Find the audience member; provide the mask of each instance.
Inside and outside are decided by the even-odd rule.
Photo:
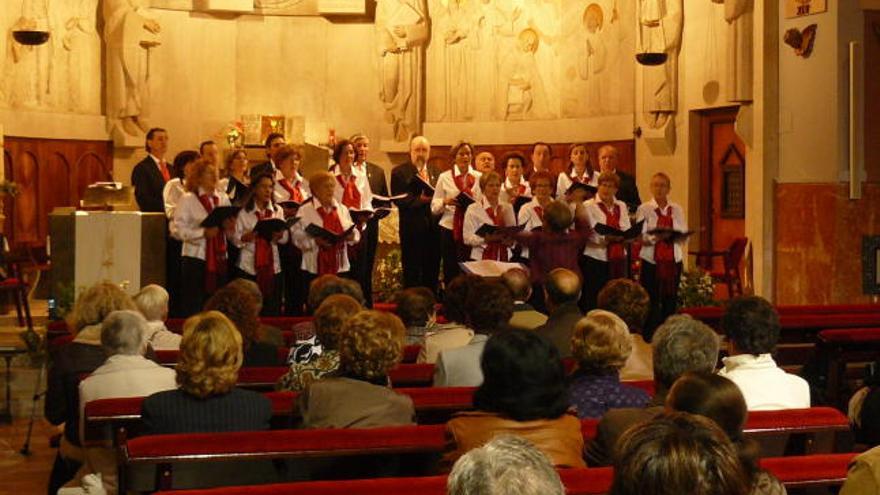
[[[457,413],[446,425],[451,450],[444,456],[444,462],[450,465],[464,454],[483,445],[499,434],[513,434],[529,440],[549,457],[556,467],[586,467],[582,457],[583,443],[580,421],[572,414],[568,413],[569,403],[564,382],[564,369],[557,350],[553,345],[533,332],[522,330],[510,330],[492,336],[486,345],[480,363],[484,380],[474,394],[474,411]]]
[[[621,439],[614,465],[615,469],[610,495],[745,495],[749,493],[749,488],[735,448],[718,426],[704,417],[683,413],[669,413],[638,425],[626,432]]]
[[[482,278],[476,275],[462,274],[455,278],[447,285],[444,297],[443,313],[447,323],[437,325],[426,332],[423,345],[417,360],[420,363],[435,363],[441,351],[465,346],[474,338],[475,332],[469,326],[465,307],[467,302],[473,293],[473,288],[482,282]]]
[[[335,294],[345,294],[351,296],[363,306],[365,302],[363,293],[359,284],[351,280],[328,274],[317,277],[310,283],[307,298],[308,313],[313,314],[326,298]],[[300,362],[309,362],[313,353],[321,354],[321,343],[316,337],[313,321],[306,321],[294,325],[292,329],[295,341],[287,358],[287,363]]]
[[[514,302],[513,315],[509,323],[510,328],[515,329],[519,329],[532,330],[546,323],[547,319],[546,315],[537,311],[534,307],[527,302],[532,297],[532,287],[530,281],[528,272],[520,268],[514,268],[505,272],[501,278],[502,283],[511,291]]]
[[[670,389],[666,403],[667,409],[707,417],[723,430],[736,449],[752,495],[785,495],[786,489],[776,477],[760,468],[758,464],[760,448],[755,440],[744,438],[743,431],[748,413],[745,401],[738,387],[730,380],[714,373],[698,372],[689,372],[681,376]]]
[[[388,372],[402,360],[405,329],[400,319],[391,313],[367,310],[357,314],[346,321],[339,336],[340,376],[321,379],[311,383],[299,397],[299,407],[305,428],[364,428],[414,424],[415,412],[411,398],[391,390]]]
[[[104,364],[99,367],[81,382],[79,386],[80,434],[82,439],[84,423],[83,411],[87,402],[102,399],[129,397],[145,397],[157,392],[176,389],[175,372],[143,357],[143,353],[146,348],[144,334],[149,330],[149,324],[139,312],[128,310],[110,312],[101,325],[101,344],[108,357]],[[115,449],[107,447],[85,447],[85,471],[80,474],[101,473],[104,489],[109,493],[117,493]]]
[[[587,460],[591,466],[600,466],[609,465],[612,461],[612,454],[622,434],[633,425],[649,419],[662,412],[669,388],[684,372],[712,372],[717,362],[719,349],[719,339],[717,334],[706,325],[685,315],[674,315],[658,328],[653,339],[653,361],[655,380],[655,395],[644,409],[631,408],[611,409],[602,418],[597,428],[597,434],[594,440],[589,443],[586,453]]]
[[[258,308],[256,301],[249,293],[241,290],[234,286],[224,286],[213,294],[206,303],[204,309],[206,311],[218,311],[230,319],[240,333],[243,343],[243,367],[261,367],[274,366],[279,365],[278,346],[261,341],[259,333],[260,326]]]
[[[242,336],[230,319],[217,311],[208,311],[189,318],[184,325],[179,357],[176,368],[176,381],[180,388],[153,394],[144,400],[142,408],[142,418],[146,434],[264,430],[269,428],[269,421],[272,415],[271,402],[262,394],[236,388],[238,373],[243,361]]]
[[[142,288],[133,298],[134,303],[145,318],[147,323],[143,335],[144,341],[150,345],[154,350],[179,350],[181,336],[168,330],[165,325],[165,321],[168,317],[169,307],[169,294],[162,286],[151,284]]]
[[[549,459],[529,441],[515,435],[500,435],[481,447],[472,450],[460,458],[455,464],[447,480],[447,494],[452,495],[492,495],[503,494],[534,495],[564,495],[566,492],[559,476]]]
[[[875,447],[855,457],[851,464],[845,481],[838,495],[875,495],[880,492],[880,447]]]
[[[436,325],[436,300],[432,291],[424,287],[411,287],[400,291],[394,296],[395,312],[406,328],[406,345],[423,345],[426,333]]]
[[[258,285],[255,281],[242,278],[238,278],[226,284],[229,286],[250,294],[256,303],[258,315],[262,313],[263,303],[263,297]],[[285,344],[282,331],[277,327],[263,323],[261,319],[257,334],[262,342],[281,347]]]
[[[325,299],[314,314],[314,322],[317,338],[322,342],[321,351],[312,353],[309,362],[291,362],[289,371],[280,378],[276,388],[279,390],[300,391],[314,381],[324,377],[336,375],[340,366],[340,359],[338,349],[339,335],[345,322],[359,312],[362,308],[361,304],[352,297],[342,294],[334,294]]]
[[[650,311],[650,299],[646,290],[639,284],[629,279],[614,279],[607,283],[598,294],[597,301],[597,308],[609,311],[620,317],[626,324],[632,338],[632,353],[624,366],[620,371],[620,380],[653,380],[654,376],[651,346],[644,339],[641,334]]]
[[[73,477],[80,467],[83,456],[79,436],[79,408],[78,387],[81,376],[91,373],[105,362],[107,357],[101,345],[101,325],[105,317],[114,311],[137,309],[130,297],[118,286],[108,282],[101,282],[83,291],[76,301],[67,322],[74,335],[73,342],[54,348],[50,353],[44,409],[45,418],[54,425],[65,425],[64,431],[49,481],[49,492],[53,493]]]
[[[570,378],[569,390],[571,402],[580,418],[599,418],[608,410],[614,408],[642,408],[649,402],[650,398],[645,391],[621,383],[619,374],[621,369],[627,361],[632,350],[631,337],[623,320],[612,312],[601,310],[593,310],[575,324],[571,344],[573,357],[577,360],[578,368]]]
[[[555,345],[563,359],[571,357],[571,339],[573,327],[583,316],[578,306],[581,290],[581,280],[575,272],[564,268],[558,268],[551,271],[546,279],[544,289],[546,305],[549,313],[548,321],[535,329],[538,334],[546,338]]]
[[[483,381],[480,360],[487,341],[492,334],[506,329],[513,312],[513,299],[506,287],[498,282],[484,280],[474,284],[468,292],[468,298],[465,302],[466,318],[475,334],[467,345],[441,351],[435,365],[434,386],[458,387],[471,386],[479,386]]]
[[[729,357],[723,359],[724,366],[718,373],[735,382],[742,392],[750,411],[773,410],[810,407],[810,396],[809,385],[803,378],[787,373],[777,366],[772,356],[776,348],[780,333],[779,315],[769,302],[759,297],[752,296],[738,298],[730,301],[722,317],[721,325],[728,339],[728,349]]]

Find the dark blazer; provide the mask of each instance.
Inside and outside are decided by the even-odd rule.
[[[135,197],[140,211],[145,212],[165,212],[164,203],[163,192],[165,181],[155,161],[149,155],[134,167],[131,177],[131,183],[135,190]]]
[[[618,169],[616,172],[620,180],[620,186],[616,195],[616,198],[626,203],[629,213],[634,213],[641,204],[641,201],[635,178],[631,175]]]
[[[370,306],[372,306],[373,267],[375,259],[378,242],[379,220],[375,219],[371,219],[366,225],[365,236],[365,246],[364,261],[366,265],[363,267],[362,274],[363,278],[362,285],[365,299]],[[388,196],[389,192],[384,169],[374,163],[367,162],[365,166],[368,180],[370,187],[372,193],[384,196]]]
[[[257,341],[250,344],[244,352],[242,367],[270,367],[282,365],[278,358],[278,346],[265,341]]]
[[[367,176],[372,193],[387,196],[389,195],[387,182],[385,176],[385,172],[383,168],[373,163],[367,162],[366,165]]]
[[[558,349],[562,359],[572,357],[571,346],[571,337],[573,328],[576,322],[583,317],[583,316],[576,302],[566,303],[556,308],[553,312],[549,314],[547,322],[543,325],[536,328],[535,332],[547,339]]]
[[[145,399],[142,406],[142,417],[146,434],[215,432],[262,430],[269,429],[272,410],[271,401],[261,393],[235,388],[227,394],[212,396],[205,399],[200,399],[187,393],[180,389],[165,391],[154,394]]]
[[[439,229],[430,209],[430,201],[424,202],[412,191],[412,182],[417,179],[417,167],[409,161],[394,168],[391,175],[391,195],[407,194],[406,198],[396,201],[399,211],[399,232],[403,265],[403,277],[405,287],[422,286],[435,289],[438,282],[439,260]],[[428,167],[427,171],[430,184],[435,187],[439,173],[436,169]]]
[[[225,191],[231,202],[234,205],[241,201],[246,194],[249,188],[244,184],[231,176],[228,179],[228,183]]]
[[[250,169],[249,174],[252,184],[254,179],[254,178],[261,174],[265,173],[269,173],[274,179],[275,173],[275,168],[271,161],[265,161],[265,162],[255,165]]]
[[[412,181],[416,179],[418,171],[417,167],[409,161],[394,168],[391,175],[391,195],[408,194],[406,198],[396,201],[397,206],[400,210],[401,230],[407,230],[411,227],[423,224],[425,218],[431,219],[430,201],[421,203],[418,196],[412,193],[411,188]],[[431,167],[427,167],[430,185],[435,186],[440,173]]]
[[[71,426],[65,428],[64,433],[66,438],[74,445],[80,445],[79,434],[79,410],[78,387],[82,375],[89,374],[102,365],[107,359],[106,353],[101,346],[77,342],[70,342],[51,351],[50,365],[48,370],[47,387],[44,406],[44,415],[52,424],[57,425],[64,423]]]

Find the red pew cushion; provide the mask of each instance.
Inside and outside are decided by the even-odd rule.
[[[828,454],[770,458],[760,460],[761,467],[773,473],[780,481],[789,486],[805,485],[834,482],[841,482],[846,478],[849,464],[857,453],[842,453],[838,454]]]
[[[775,411],[755,411],[749,412],[744,431],[752,433],[787,431],[794,429],[803,429],[807,430],[822,429],[843,430],[849,428],[848,418],[836,409],[828,407],[814,407],[806,409],[795,409]]]

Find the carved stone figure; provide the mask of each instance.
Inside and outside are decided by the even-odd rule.
[[[535,54],[538,48],[539,42],[538,34],[530,29],[525,29],[518,35],[518,47],[501,60],[496,94],[497,114],[511,120],[536,119],[546,119],[549,115],[547,97]]]
[[[724,18],[728,25],[728,35],[726,84],[728,93],[728,100],[734,102],[752,101],[753,61],[753,44],[752,40],[753,28],[753,0],[711,0],[715,3],[724,3]]]
[[[472,8],[467,5],[464,0],[449,0],[444,26],[443,39],[445,46],[445,80],[446,84],[445,99],[445,121],[459,121],[472,119],[474,112],[475,85],[476,81],[474,75],[476,67],[474,58],[479,41],[477,34],[479,19],[474,13]]]
[[[515,7],[509,12],[503,10],[498,0],[480,0],[478,4],[477,53],[478,69],[474,71],[475,101],[475,120],[486,121],[502,119],[504,115],[498,115],[494,99],[497,85],[499,61],[506,52],[515,48],[513,24],[521,14],[521,8]]]
[[[398,141],[407,141],[413,135],[419,132],[422,119],[422,104],[423,98],[422,73],[424,69],[424,47],[429,38],[429,21],[424,0],[377,0],[375,23],[379,47],[381,84],[380,99],[385,110],[385,121],[392,125],[394,138]]]
[[[546,95],[547,105],[545,118],[553,118],[559,113],[560,107],[559,60],[558,47],[564,37],[560,31],[561,18],[559,0],[524,0],[524,10],[527,14],[527,27],[538,34],[537,50],[534,55],[539,71],[539,75]]]
[[[666,53],[668,57],[665,63],[657,66],[642,66],[643,76],[643,110],[646,114],[646,124],[651,128],[663,128],[677,107],[677,59],[681,44],[682,30],[682,0],[639,0],[640,52]]]
[[[608,52],[603,34],[603,26],[604,16],[601,8],[597,3],[592,3],[584,10],[583,19],[583,25],[586,32],[586,37],[582,55],[579,57],[578,70],[578,76],[587,82],[585,97],[585,115],[598,115],[603,113],[603,101],[607,95],[608,91],[606,64]]]
[[[104,39],[106,46],[107,115],[111,133],[115,128],[130,136],[137,136],[148,131],[150,59],[150,50],[160,44],[159,35],[162,26],[153,18],[148,8],[149,0],[104,0],[103,7],[104,23]]]
[[[98,0],[54,0],[51,9],[53,35],[50,39],[53,50],[50,90],[57,109],[82,113],[100,114],[100,85],[95,82],[101,80],[100,47],[100,38],[97,32],[97,8]]]
[[[3,86],[4,100],[12,107],[40,108],[49,106],[50,45],[26,46],[12,40],[12,30],[49,30],[48,0],[22,0],[21,16],[11,27],[7,33],[7,51],[3,77]]]

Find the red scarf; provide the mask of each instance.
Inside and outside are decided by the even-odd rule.
[[[304,198],[299,188],[300,183],[298,180],[295,185],[291,185],[290,181],[285,178],[279,179],[279,184],[288,192],[291,201],[294,201],[298,203],[302,203]]]
[[[347,180],[341,175],[336,176],[338,182],[343,189],[342,204],[351,209],[360,209],[361,205],[361,194],[357,187],[354,174],[350,174]]]
[[[475,177],[471,174],[467,172],[463,174],[456,176],[454,174],[455,169],[453,167],[453,177],[455,184],[459,191],[467,194],[473,196],[472,189],[476,181]],[[455,208],[453,220],[453,234],[454,240],[458,243],[463,243],[463,220],[467,209],[456,206]]]
[[[264,297],[266,297],[273,292],[274,276],[274,255],[271,242],[261,236],[255,236],[255,242],[254,263],[256,276],[256,280]],[[265,220],[273,218],[274,212],[270,209],[261,212],[257,209],[255,213],[258,221]]]
[[[659,241],[655,244],[654,253],[654,259],[656,266],[656,277],[659,284],[659,291],[662,296],[674,296],[676,293],[675,280],[676,268],[673,243],[668,241]],[[669,214],[664,215],[659,207],[654,210],[657,216],[657,222],[656,227],[672,229],[674,225],[671,208],[669,208]]]
[[[570,172],[568,175],[570,180],[574,183],[580,183],[589,184],[592,178],[593,172],[588,168],[585,169],[584,172],[587,176],[585,178],[581,176],[575,176],[575,169],[573,165]]]
[[[543,224],[544,216],[544,212],[542,207],[539,205],[534,207],[534,211],[537,216],[541,222],[542,226]]]
[[[206,240],[206,251],[205,255],[206,267],[205,288],[207,293],[212,293],[216,290],[219,281],[225,277],[227,271],[226,250],[226,241],[225,236],[221,234]],[[200,202],[209,215],[219,203],[219,198],[214,195],[203,194],[198,196]]]
[[[609,278],[612,279],[624,277],[626,273],[626,257],[624,243],[613,243],[608,245],[606,249],[609,266]],[[615,204],[610,211],[604,203],[600,201],[598,205],[606,218],[605,224],[610,227],[620,230],[620,225],[621,213],[619,205]]]
[[[493,260],[505,262],[508,261],[508,249],[501,243],[497,242],[487,243],[482,254],[482,260]],[[495,208],[491,207],[486,208],[486,212],[492,221],[494,225],[501,227],[505,226],[503,216],[500,212],[500,206]]]
[[[345,245],[341,244],[328,247],[319,247],[318,258],[318,275],[332,274],[334,275],[338,273],[340,268],[342,251]],[[328,211],[318,203],[315,203],[316,209],[322,220],[322,225],[324,229],[337,234],[341,234],[344,231],[336,208],[332,208]]]

